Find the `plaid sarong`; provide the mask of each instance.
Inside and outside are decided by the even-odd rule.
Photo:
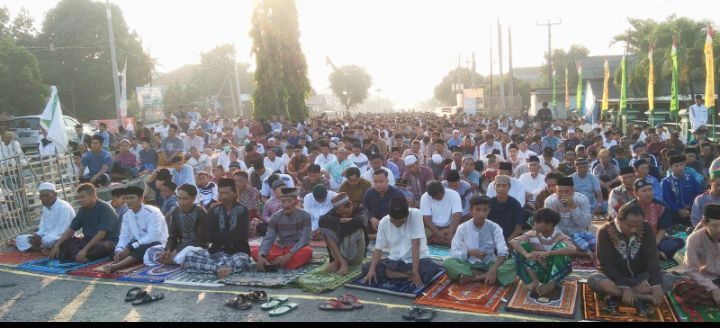
[[[210,254],[207,250],[203,249],[190,252],[187,256],[185,262],[185,267],[191,272],[216,274],[220,268],[227,267],[233,268],[233,273],[237,274],[246,271],[250,265],[250,256],[244,253],[239,253],[231,255],[221,252],[214,254]]]

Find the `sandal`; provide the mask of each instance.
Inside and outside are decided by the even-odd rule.
[[[345,304],[337,299],[333,299],[327,301],[319,306],[319,309],[325,311],[351,311],[354,309],[353,306]]]
[[[248,300],[247,296],[243,294],[240,294],[235,297],[226,301],[225,306],[238,310],[244,311],[249,309],[253,306],[252,305]]]
[[[136,287],[129,290],[126,294],[125,301],[126,303],[133,302],[139,299],[143,298],[148,294],[140,288]]]
[[[160,294],[154,295],[147,294],[142,298],[132,303],[133,306],[137,306],[142,305],[153,303],[164,299],[164,295],[165,294],[161,293]]]
[[[256,291],[246,294],[249,300],[253,302],[260,303],[267,303],[268,301],[268,297],[267,292],[263,291]]]
[[[269,315],[273,317],[280,316],[284,315],[298,308],[299,305],[296,303],[287,303],[269,312]]]
[[[358,298],[353,295],[349,294],[345,294],[340,297],[340,298],[336,299],[344,304],[352,306],[355,309],[361,309],[363,308],[363,304],[358,300]]]
[[[420,308],[412,308],[410,311],[410,312],[403,314],[402,317],[405,320],[410,321],[414,321],[419,314],[421,310]]]
[[[420,310],[416,316],[415,319],[416,322],[431,322],[434,318],[436,314],[437,313],[433,310],[427,309],[420,309]]]
[[[261,309],[267,311],[273,310],[274,309],[288,302],[289,300],[288,298],[284,297],[272,297],[268,302],[261,305]]]
[[[606,298],[605,302],[606,306],[606,309],[609,313],[613,314],[617,313],[619,305],[619,303],[618,299],[613,297],[608,297],[610,298]]]

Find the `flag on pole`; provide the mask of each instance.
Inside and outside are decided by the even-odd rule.
[[[651,47],[648,54],[649,64],[648,88],[648,106],[651,116],[654,111],[654,86],[655,82],[654,65],[654,61],[653,57],[654,55],[654,51],[652,47]]]
[[[578,76],[578,80],[577,91],[576,100],[577,112],[580,113],[582,109],[583,103],[582,99],[583,97],[583,68],[581,63],[577,61]]]
[[[569,70],[566,64],[565,71],[565,109],[570,108],[570,104],[569,85]]]
[[[679,111],[679,70],[677,48],[677,41],[676,37],[673,37],[673,44],[671,52],[672,70],[671,96],[670,111],[676,118]]]
[[[552,72],[553,90],[552,103],[553,109],[556,113],[558,108],[557,95],[557,80],[558,82],[556,67],[554,63],[552,65]]]
[[[626,62],[626,57],[624,54],[621,63],[621,87],[620,106],[619,104],[620,110],[620,114],[623,115],[627,113],[627,85]]]
[[[610,72],[610,68],[608,60],[606,56],[604,64],[604,85],[602,103],[602,107],[601,107],[603,114],[607,111],[609,110],[609,90]]]
[[[127,71],[127,57],[125,63],[123,70],[119,75],[121,80],[120,87],[121,87],[120,96],[121,97],[119,107],[120,113],[122,118],[128,117],[127,111],[128,107],[127,94],[127,81],[126,77]]]
[[[41,117],[40,124],[43,129],[47,131],[47,136],[46,138],[54,143],[58,153],[65,153],[67,150],[68,140],[66,128],[56,86],[52,86],[50,98]]]
[[[716,129],[715,124],[715,119],[716,115],[715,108],[715,85],[714,76],[715,72],[714,68],[713,45],[713,32],[712,27],[708,25],[708,30],[705,48],[706,70],[706,80],[705,105],[712,117],[713,131],[713,136],[715,136]]]

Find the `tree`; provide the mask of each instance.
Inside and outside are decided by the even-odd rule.
[[[457,104],[456,91],[452,89],[453,84],[464,84],[465,87],[480,86],[484,86],[486,83],[486,79],[480,75],[467,68],[457,68],[446,75],[438,86],[436,86],[434,93],[435,97],[442,105],[449,106],[456,106]],[[474,80],[475,85],[471,85]]]
[[[1,8],[0,6],[0,38],[4,36],[8,33],[8,28],[9,30],[8,24],[10,20],[10,16],[9,11],[6,6],[2,6]]]
[[[22,8],[19,13],[15,16],[9,29],[10,34],[18,44],[25,47],[29,47],[35,45],[36,42],[37,32],[34,19],[27,10],[26,8]]]
[[[35,112],[41,112],[44,106],[45,98],[49,93],[48,88],[42,83],[37,61],[35,57],[23,47],[18,45],[8,37],[2,37],[0,40],[0,107],[2,111],[17,115],[27,114]]]
[[[256,89],[252,97],[254,109],[254,118],[259,119],[266,119],[276,115],[288,116],[291,121],[304,120],[308,115],[308,110],[305,102],[311,91],[310,84],[307,75],[307,63],[299,43],[298,15],[294,0],[261,0],[256,3],[252,18],[252,27],[250,35],[253,39],[252,53],[256,56],[256,69],[254,78]]]
[[[565,77],[565,68],[568,68],[568,77],[571,88],[577,84],[578,75],[576,63],[580,60],[589,57],[590,52],[586,47],[574,44],[566,51],[562,49],[557,49],[553,50],[553,62],[557,70],[559,86],[564,81]],[[546,65],[541,68],[541,81],[543,81],[542,85],[546,86],[548,79],[547,63],[548,59],[547,52],[545,55]]]
[[[334,94],[341,102],[349,115],[350,109],[364,102],[368,95],[368,91],[372,84],[372,78],[364,68],[354,65],[348,65],[340,68],[330,75],[330,85]]]
[[[48,12],[43,23],[42,31],[37,40],[39,46],[46,47],[47,51],[39,52],[38,59],[43,77],[48,84],[57,85],[61,101],[68,103],[68,99],[74,99],[71,112],[80,119],[104,119],[116,117],[112,68],[110,58],[105,3],[88,0],[63,0]],[[126,57],[128,62],[127,83],[128,89],[132,90],[135,86],[147,84],[153,64],[150,57],[143,51],[139,35],[129,30],[121,11],[116,5],[111,5],[119,70],[123,67]]]
[[[237,82],[235,78],[235,65],[237,65],[240,93],[249,93],[253,90],[252,79],[252,75],[248,72],[249,68],[249,64],[239,63],[235,63],[235,47],[229,44],[225,44],[216,47],[210,51],[201,54],[201,63],[194,75],[192,83],[197,92],[198,99],[194,99],[194,101],[205,101],[213,97],[218,96],[224,108],[229,109],[233,103],[239,101],[235,86]]]

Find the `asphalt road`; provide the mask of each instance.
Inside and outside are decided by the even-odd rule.
[[[66,322],[121,322],[125,321],[136,322],[240,322],[251,321],[308,322],[339,321],[388,322],[403,321],[400,315],[412,307],[412,300],[398,297],[342,288],[334,292],[320,295],[312,295],[296,289],[267,290],[270,295],[286,296],[300,305],[297,310],[282,317],[272,318],[257,305],[248,311],[237,311],[223,306],[224,301],[240,291],[253,290],[240,287],[226,287],[214,289],[190,288],[177,288],[173,286],[140,284],[67,276],[49,275],[20,271],[13,268],[0,266],[0,321],[41,322],[55,321]],[[555,321],[560,319],[512,314],[501,309],[497,314],[489,315],[465,313],[437,308],[436,322],[534,321]],[[317,307],[325,300],[345,293],[353,293],[366,305],[363,309],[346,312],[322,312]],[[165,293],[165,300],[136,308],[124,302],[124,295],[131,287],[151,288],[152,293]]]

